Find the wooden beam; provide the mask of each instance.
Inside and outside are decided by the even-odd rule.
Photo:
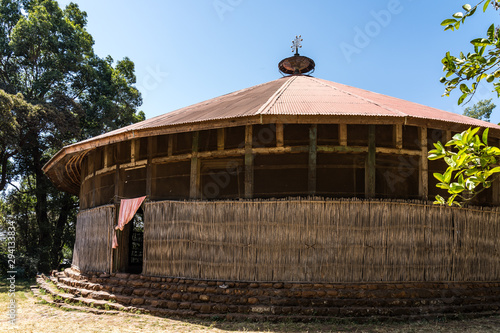
[[[277,123],[276,126],[276,143],[277,147],[283,147],[284,145],[284,128],[283,123]]]
[[[223,151],[225,147],[225,128],[219,128],[221,129],[217,129],[217,148],[219,151]]]
[[[309,153],[308,176],[308,194],[314,196],[316,193],[317,171],[317,124],[312,124],[309,129]]]
[[[88,155],[88,174],[87,179],[90,181],[92,190],[91,189],[91,193],[88,204],[91,206],[89,207],[95,207],[95,199],[96,187],[95,189],[96,181],[96,176],[95,178],[96,173],[95,160],[96,150],[92,150]]]
[[[120,170],[120,164],[116,161],[115,176],[115,180],[114,185],[115,183],[114,194],[114,202],[116,206],[120,204],[120,199],[119,199],[121,191],[121,187]],[[116,154],[117,158],[119,156],[120,150],[120,144],[116,145]],[[118,158],[114,160],[118,161]],[[116,209],[120,208],[117,206]]]
[[[250,199],[253,197],[254,176],[254,172],[253,167],[254,158],[252,148],[253,132],[252,125],[247,125],[245,129],[245,178],[244,182],[245,198]]]
[[[190,183],[190,199],[199,199],[200,172],[200,164],[198,156],[199,138],[199,132],[197,131],[193,133],[192,150],[191,164]]]
[[[108,168],[110,163],[109,158],[109,154],[110,146],[105,146],[104,149],[104,169]]]
[[[172,156],[173,154],[174,139],[174,135],[176,134],[169,134],[168,139],[168,150],[167,152],[168,156]]]
[[[347,146],[347,124],[339,124],[339,142],[340,146]]]
[[[136,159],[136,151],[138,151],[137,147],[136,147],[139,142],[140,141],[136,139],[132,139],[131,142],[131,163],[135,163]]]
[[[375,197],[376,191],[376,183],[375,179],[376,171],[376,144],[375,129],[375,125],[369,125],[369,137],[368,154],[366,162],[365,177],[365,194],[366,198],[371,198]]]
[[[152,194],[152,166],[153,146],[153,137],[148,137],[147,144],[148,144],[147,149],[147,156],[148,160],[146,168],[146,193],[147,199],[151,200],[150,199]]]
[[[424,200],[428,200],[428,158],[427,135],[427,127],[420,127],[419,132],[421,151],[420,161],[419,168],[419,193],[420,197]]]
[[[397,149],[402,149],[403,147],[403,126],[400,124],[395,124],[394,127],[394,144]]]
[[[492,187],[492,203],[497,206],[500,205],[500,178],[498,178],[493,182]],[[491,138],[489,138],[488,142],[490,146],[500,147],[500,140]]]
[[[442,142],[444,146],[448,141],[450,141],[452,138],[452,131],[450,130],[446,130],[445,133],[445,139],[444,137],[445,142]]]

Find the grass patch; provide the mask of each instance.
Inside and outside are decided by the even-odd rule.
[[[19,308],[17,325],[15,329],[9,331],[20,332],[55,333],[66,332],[88,333],[93,332],[165,332],[170,333],[201,332],[225,333],[236,332],[263,332],[290,333],[309,332],[326,333],[331,332],[408,333],[414,332],[437,333],[453,333],[457,332],[480,333],[500,332],[500,316],[474,319],[460,318],[442,318],[437,320],[406,322],[377,322],[357,323],[348,318],[341,318],[328,321],[318,321],[307,323],[291,321],[275,322],[244,321],[238,322],[225,321],[224,316],[213,316],[205,320],[193,318],[167,318],[143,314],[138,310],[127,312],[123,311],[116,314],[102,314],[98,315],[72,308],[48,306],[34,297],[28,288],[35,282],[31,280],[18,280],[16,284],[16,299]],[[5,308],[9,300],[7,280],[0,281],[0,307]],[[0,320],[6,322],[1,316],[6,315],[1,311]],[[3,322],[0,326],[0,332],[5,327]],[[104,305],[107,311],[110,306]],[[80,301],[77,305],[85,305]]]

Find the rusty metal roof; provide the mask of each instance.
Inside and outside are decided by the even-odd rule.
[[[87,140],[92,141],[126,132],[165,127],[176,125],[245,117],[259,115],[286,115],[349,116],[410,117],[449,122],[458,123],[474,126],[489,127],[500,129],[500,126],[464,116],[396,98],[333,82],[303,75],[285,77],[259,85],[241,90],[167,113]]]
[[[70,157],[96,147],[136,137],[172,133],[175,128],[182,127],[183,131],[202,125],[220,127],[231,126],[239,120],[252,119],[272,116],[276,117],[295,116],[354,117],[365,118],[365,124],[374,116],[379,121],[395,122],[399,117],[401,123],[407,123],[407,120],[423,119],[429,122],[441,122],[471,126],[487,127],[500,131],[500,126],[464,116],[396,98],[333,82],[304,75],[296,75],[285,77],[231,93],[183,108],[83,141],[64,147],[44,166],[44,170],[54,182],[59,182],[64,178],[68,178],[68,165],[60,166],[57,172],[52,168],[59,163],[65,164]],[[73,178],[78,177],[76,173]]]

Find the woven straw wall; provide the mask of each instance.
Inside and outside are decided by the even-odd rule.
[[[500,228],[499,209],[481,208],[462,209],[436,206],[419,202],[400,202],[384,200],[298,200],[203,202],[180,202],[170,201],[147,203],[145,210],[144,263],[143,274],[159,276],[173,276],[189,278],[254,281],[361,282],[399,281],[500,281]]]

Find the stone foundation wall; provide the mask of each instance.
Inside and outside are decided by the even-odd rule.
[[[494,282],[429,283],[425,282],[405,283],[322,283],[245,282],[183,279],[170,277],[155,277],[117,273],[113,274],[95,273],[90,275],[68,274],[73,280],[86,281],[96,290],[108,292],[113,296],[116,302],[129,306],[148,308],[153,315],[156,309],[160,315],[166,308],[173,314],[183,314],[191,316],[221,316],[227,319],[245,318],[253,316],[271,318],[280,317],[313,317],[317,318],[346,317],[366,318],[371,317],[385,317],[414,318],[447,316],[468,313],[498,312],[500,308],[500,283]]]

